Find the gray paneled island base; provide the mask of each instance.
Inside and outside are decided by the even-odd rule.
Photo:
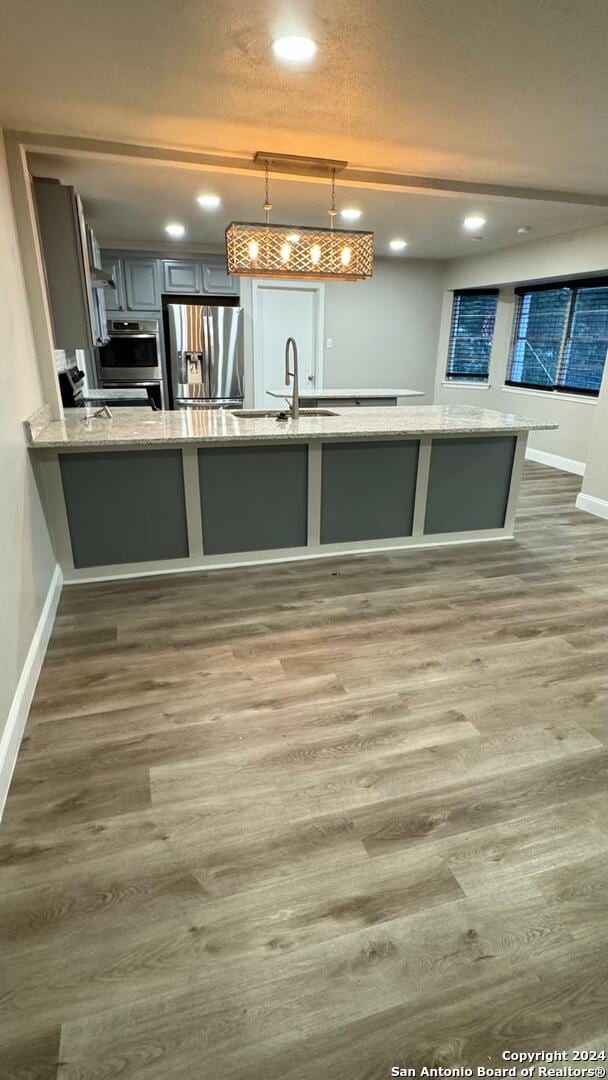
[[[511,538],[528,430],[555,426],[518,416],[473,408],[412,406],[389,409],[334,410],[333,414],[278,422],[274,417],[243,417],[217,409],[166,413],[124,408],[112,418],[87,418],[81,410],[70,410],[63,420],[28,425],[31,450],[57,556],[67,581],[82,581],[403,548]]]

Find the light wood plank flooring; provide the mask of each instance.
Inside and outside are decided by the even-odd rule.
[[[608,523],[573,509],[580,478],[527,464],[515,541],[65,589],[0,832],[0,1074],[4,1080],[242,1080],[385,1080],[392,1066],[501,1064],[500,1051],[608,1046]]]

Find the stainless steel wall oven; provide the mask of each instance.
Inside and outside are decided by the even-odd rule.
[[[98,376],[100,384],[141,383],[151,381],[162,382],[162,368],[159,321],[155,319],[148,320],[108,320],[108,333],[109,341],[98,348]]]

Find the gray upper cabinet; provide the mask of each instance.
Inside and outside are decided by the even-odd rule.
[[[202,265],[203,285],[203,292],[206,294],[220,294],[239,295],[239,279],[232,277],[228,274],[224,265],[215,265],[210,263],[206,263]]]
[[[94,343],[93,301],[89,272],[89,263],[83,214],[79,198],[74,189],[53,178],[35,177],[32,181],[39,235],[44,261],[55,349],[89,349]]]
[[[104,292],[106,312],[109,314],[121,313],[125,311],[126,307],[124,288],[124,280],[122,262],[118,257],[106,256],[101,259],[102,269],[109,274],[114,282],[115,288],[107,288]]]
[[[177,260],[163,261],[163,291],[167,293],[190,294],[200,294],[202,286],[201,264],[195,261]]]
[[[124,271],[126,306],[129,311],[159,311],[161,306],[158,273],[158,264],[156,259],[138,259],[126,258],[123,263]]]
[[[225,263],[220,256],[209,256],[208,261],[202,262],[200,258],[185,258],[165,259],[140,256],[134,252],[105,250],[102,261],[103,269],[111,275],[117,289],[106,289],[106,310],[110,316],[131,311],[141,313],[148,311],[160,312],[162,294],[172,295],[217,296],[225,295],[238,297],[240,289],[240,280],[229,276],[226,271]]]

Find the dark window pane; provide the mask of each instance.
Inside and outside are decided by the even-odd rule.
[[[575,292],[570,330],[558,382],[559,387],[599,393],[608,345],[608,287],[581,288]]]
[[[521,294],[517,316],[508,378],[509,383],[553,388],[558,373],[562,343],[569,307],[571,289],[567,288],[558,288]]]
[[[447,378],[456,378],[483,380],[487,379],[493,339],[497,301],[497,294],[494,290],[486,293],[454,293],[450,341],[448,355]]]

